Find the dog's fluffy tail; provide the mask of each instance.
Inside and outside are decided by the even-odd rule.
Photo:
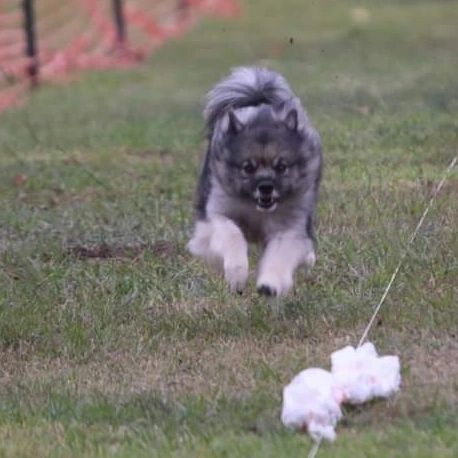
[[[229,110],[265,104],[277,105],[291,99],[294,95],[285,79],[279,74],[266,68],[258,67],[240,67],[234,69],[232,73],[226,78],[220,81],[207,95],[205,108],[203,113],[210,131],[213,131],[216,121],[224,116]]]

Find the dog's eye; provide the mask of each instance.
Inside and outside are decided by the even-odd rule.
[[[282,174],[283,174],[287,171],[288,167],[286,163],[284,161],[280,160],[274,167],[274,169],[277,173]]]
[[[243,163],[241,169],[245,174],[249,175],[253,174],[256,170],[256,167],[254,163],[250,161],[247,161]]]

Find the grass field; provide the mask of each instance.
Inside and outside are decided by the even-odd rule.
[[[254,0],[244,2],[244,17],[234,21],[206,20],[180,41],[169,43],[145,65],[132,71],[87,74],[68,86],[44,87],[34,93],[24,107],[0,115],[0,457],[35,457],[61,456],[236,457],[304,457],[312,444],[307,436],[286,432],[279,421],[282,388],[296,372],[308,366],[329,366],[329,353],[346,344],[356,344],[440,175],[458,149],[458,3],[453,1],[354,1]],[[187,254],[185,247],[192,225],[192,201],[199,161],[204,147],[201,101],[208,88],[232,66],[249,63],[266,65],[283,72],[302,99],[323,138],[326,163],[318,216],[319,261],[310,275],[298,275],[296,291],[277,306],[256,295],[253,280],[243,296],[231,296],[223,283]],[[335,444],[323,444],[319,457],[458,457],[458,263],[458,180],[456,170],[450,177],[413,246],[370,336],[382,353],[400,355],[404,385],[397,398],[346,411]]]

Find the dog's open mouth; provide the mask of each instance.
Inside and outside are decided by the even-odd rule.
[[[257,203],[256,207],[258,211],[265,212],[271,212],[275,210],[277,206],[277,201],[273,198],[272,197],[266,198],[261,197],[257,199],[256,203]]]

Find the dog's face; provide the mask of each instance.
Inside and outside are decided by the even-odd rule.
[[[297,110],[292,110],[280,120],[269,109],[249,123],[245,125],[239,120],[233,112],[229,112],[227,129],[223,141],[222,154],[218,155],[215,162],[215,172],[223,188],[229,195],[253,204],[253,208],[263,212],[272,212],[285,201],[297,195],[303,188],[303,178],[305,171],[305,157],[303,153],[303,138],[297,130]]]

